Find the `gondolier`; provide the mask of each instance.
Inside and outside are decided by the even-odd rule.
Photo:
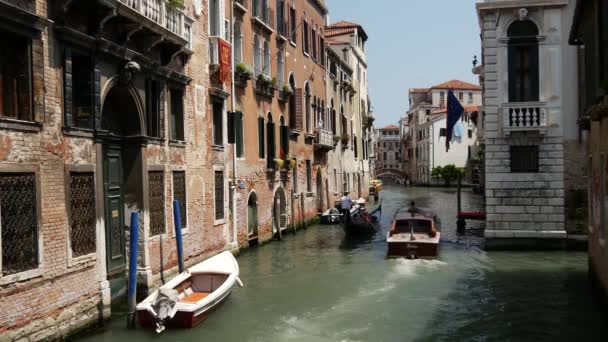
[[[341,199],[340,204],[341,202],[342,222],[345,223],[343,222],[348,222],[350,219],[350,212],[353,204],[348,191],[344,191],[344,195]]]

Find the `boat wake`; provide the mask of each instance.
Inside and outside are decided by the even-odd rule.
[[[418,259],[412,260],[401,258],[392,260],[395,264],[395,274],[398,274],[400,276],[413,277],[418,275],[422,272],[435,271],[448,265],[449,264],[440,260],[432,260]]]

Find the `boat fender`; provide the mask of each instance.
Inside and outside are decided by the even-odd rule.
[[[241,279],[237,277],[236,280],[237,283],[241,288],[244,287],[243,282],[240,280]]]

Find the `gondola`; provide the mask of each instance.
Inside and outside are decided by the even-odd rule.
[[[364,199],[359,199],[350,211],[350,215],[343,219],[343,229],[347,236],[369,236],[377,233],[379,224],[379,219],[381,215],[382,205],[381,201],[376,208],[369,212],[367,211]]]

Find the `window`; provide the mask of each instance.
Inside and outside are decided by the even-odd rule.
[[[306,176],[307,188],[307,192],[311,193],[312,191],[312,167],[311,162],[310,160],[306,160]]]
[[[220,7],[219,0],[209,0],[209,36],[221,36],[221,25],[223,24],[223,20],[221,18]]]
[[[213,117],[213,144],[217,146],[223,146],[224,142],[223,135],[223,102],[219,101],[212,101]]]
[[[468,94],[468,104],[472,104],[473,102],[473,94],[474,93],[470,92]]]
[[[281,86],[284,84],[284,52],[283,48],[278,49],[277,62],[277,77],[278,85]]]
[[[508,47],[508,68],[509,102],[533,102],[539,100],[539,64],[538,29],[534,23],[528,20],[514,22],[509,28],[508,31],[509,42]]]
[[[291,7],[290,8],[289,13],[290,33],[290,41],[295,44],[297,40],[297,29],[296,12],[295,8]]]
[[[171,109],[171,140],[178,140],[182,141],[185,140],[184,133],[183,101],[183,91],[176,89],[170,89]]]
[[[215,196],[214,194],[215,202],[215,220],[223,220],[225,215],[224,214],[224,178],[223,171],[215,171],[215,185],[214,190]]]
[[[387,158],[387,152],[383,152],[383,160],[385,160],[386,162]]]
[[[187,215],[186,188],[185,171],[173,171],[173,199],[178,201],[179,211],[182,230],[187,227]]]
[[[464,101],[464,94],[463,92],[459,92],[458,97],[458,98],[460,102]]]
[[[272,75],[271,74],[271,66],[270,49],[268,41],[265,41],[263,47],[264,45],[264,68],[263,73],[268,76]]]
[[[272,114],[268,112],[268,117],[266,125],[267,137],[267,152],[268,168],[273,169],[275,166],[274,162],[276,158],[276,154],[275,131],[275,123],[274,125]]]
[[[264,136],[265,125],[264,118],[259,116],[258,121],[258,154],[260,159],[264,159],[265,157],[265,134]]]
[[[316,28],[313,28],[312,31],[312,35],[311,39],[312,43],[312,56],[313,60],[317,60],[318,59],[317,50],[317,39]]]
[[[439,106],[442,108],[445,107],[445,92],[441,91],[443,92],[440,92],[440,99],[439,103],[440,102]]]
[[[538,146],[511,146],[510,149],[511,171],[512,173],[538,172]]]
[[[302,20],[302,27],[303,33],[302,37],[303,41],[303,50],[305,54],[308,54],[309,52],[309,28],[308,23],[304,17]]]
[[[281,116],[280,121],[280,157],[282,160],[286,160],[289,154],[289,128],[290,127],[286,126],[284,116]]]
[[[306,125],[306,131],[307,133],[311,133],[313,129],[313,122],[311,110],[312,110],[311,98],[312,96],[310,92],[310,88],[308,82],[305,87],[305,101],[304,106],[305,104]]]
[[[69,176],[70,206],[70,240],[73,257],[77,257],[90,254],[96,252],[96,243],[95,239],[96,233],[96,216],[95,193],[94,172],[71,172]]]
[[[234,33],[234,53],[235,63],[243,63],[243,52],[242,47],[243,41],[243,37],[241,29],[241,25],[239,22],[235,22],[233,31]]]
[[[237,158],[243,158],[244,154],[244,140],[243,117],[243,112],[234,112],[234,126],[235,140],[235,144],[236,154]]]
[[[72,52],[71,55],[72,79],[72,105],[73,125],[76,127],[93,129],[94,125],[93,87],[93,62],[91,57],[89,56]]]
[[[2,173],[0,177],[0,210],[1,214],[0,221],[2,252],[2,276],[14,274],[34,269],[38,267],[39,254],[36,185],[36,177],[34,173]]]
[[[31,56],[31,40],[24,37],[18,36],[4,31],[0,31],[0,44],[3,48],[0,51],[0,117],[31,121],[33,120]]]
[[[162,137],[161,132],[161,123],[162,113],[161,109],[162,103],[162,92],[161,83],[156,80],[147,80],[146,85],[147,114],[147,135],[151,137]]]
[[[289,84],[291,88],[294,93],[289,98],[289,124],[290,128],[294,130],[300,128],[301,123],[298,125],[298,117],[301,117],[301,113],[298,113],[298,109],[301,108],[297,104],[296,98],[301,100],[301,89],[296,90],[295,85],[295,79],[292,73],[289,77]]]
[[[156,236],[165,233],[165,200],[164,171],[148,171],[148,193],[149,207],[150,229],[150,236]]]
[[[262,73],[262,58],[261,54],[262,52],[260,43],[258,35],[254,35],[254,49],[253,53],[254,57],[254,67],[255,77],[256,77]]]
[[[468,131],[468,138],[471,139],[473,138],[473,132],[470,128]]]

